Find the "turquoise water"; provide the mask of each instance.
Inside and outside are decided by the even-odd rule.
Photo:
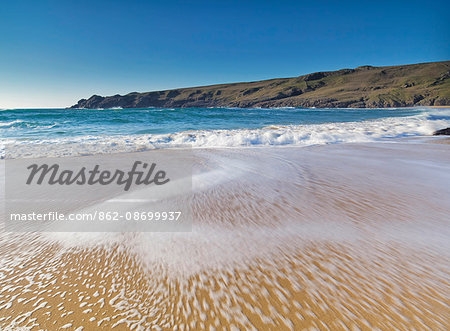
[[[275,125],[305,125],[331,123],[356,122],[361,122],[386,118],[396,118],[407,117],[422,114],[425,110],[415,109],[310,109],[294,108],[260,109],[198,108],[169,109],[159,108],[147,108],[145,109],[114,109],[96,110],[74,109],[20,109],[0,111],[0,130],[3,137],[15,140],[56,139],[64,137],[99,136],[157,134],[164,134],[181,132],[193,130],[221,130],[258,129]]]
[[[147,108],[143,109],[21,109],[0,111],[0,132],[2,136],[0,147],[0,158],[17,158],[47,155],[62,156],[129,152],[163,148],[224,148],[272,146],[306,146],[326,144],[367,142],[391,140],[397,138],[431,135],[435,130],[450,127],[450,109],[403,108],[397,109],[314,109],[292,108],[252,109],[218,108],[185,108],[181,109]]]

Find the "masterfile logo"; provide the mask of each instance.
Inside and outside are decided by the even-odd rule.
[[[89,171],[85,166],[77,171],[71,170],[62,170],[59,164],[54,164],[50,166],[47,164],[32,164],[26,168],[31,171],[25,184],[30,185],[34,182],[40,186],[46,180],[49,185],[53,185],[57,184],[62,185],[110,185],[114,184],[122,186],[124,191],[128,191],[133,184],[138,185],[162,185],[166,184],[171,180],[166,176],[166,171],[157,169],[157,164],[138,161],[135,161],[129,171],[124,171],[120,169],[110,170],[101,170],[101,165],[97,164]]]
[[[12,232],[168,232],[191,231],[192,220],[190,206],[192,195],[192,152],[189,148],[180,150],[156,150],[124,154],[109,154],[65,157],[6,159],[5,164],[6,171],[5,176],[6,188],[5,192],[6,230]]]

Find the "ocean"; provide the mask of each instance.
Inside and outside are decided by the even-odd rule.
[[[132,231],[125,221],[111,232],[107,219],[96,233],[89,219],[71,222],[81,230],[65,232],[71,221],[54,222],[49,220],[40,231],[23,231],[29,225],[24,221],[14,221],[17,231],[0,230],[0,316],[0,329],[23,327],[87,329],[213,329],[299,329],[324,327],[330,329],[426,329],[445,330],[448,324],[448,283],[450,252],[450,156],[448,139],[427,137],[435,130],[450,127],[450,109],[310,109],[292,108],[270,109],[40,109],[0,111],[3,159],[0,165],[0,196],[8,203],[15,202],[19,213],[32,210],[65,211],[81,216],[112,209],[133,215],[156,211],[152,185],[129,192],[107,185],[107,194],[99,198],[97,187],[67,186],[69,195],[54,197],[55,186],[39,196],[35,187],[25,188],[15,176],[21,165],[30,163],[34,156],[62,156],[57,164],[113,164],[113,169],[136,160],[153,160],[156,154],[163,154],[187,171],[190,185],[187,191],[174,179],[174,195],[164,195],[161,205],[188,206],[192,231],[169,232]],[[0,207],[0,219],[9,220]]]
[[[6,146],[21,146],[21,151],[28,155],[25,146],[30,148],[44,145],[51,149],[63,143],[67,154],[67,144],[71,145],[71,154],[88,153],[120,152],[184,146],[203,147],[287,146],[292,145],[299,146],[348,142],[368,142],[393,138],[432,134],[434,130],[450,126],[450,110],[441,109],[435,110],[424,108],[372,109],[330,109],[274,108],[250,109],[230,108],[145,108],[141,109],[5,109],[0,112],[0,129],[3,140],[2,155]],[[12,147],[7,154],[15,154]]]

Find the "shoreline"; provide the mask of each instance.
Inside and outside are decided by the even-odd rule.
[[[450,105],[435,106],[427,105],[413,105],[415,106],[375,107],[305,107],[285,106],[263,107],[229,107],[225,106],[211,107],[175,107],[176,108],[182,109],[195,108],[204,108],[209,109],[213,108],[222,109],[249,109],[247,110],[256,109],[282,109],[286,108],[313,109],[334,109],[338,110],[340,109],[371,110],[379,109],[383,110],[392,109],[392,110],[399,109],[450,109]],[[62,107],[49,107],[27,108],[0,108],[0,111],[23,110],[45,110],[43,109],[52,110],[72,110],[116,110],[139,109],[152,109],[165,108],[170,109],[174,107],[162,107],[158,107],[151,106],[147,107],[130,107],[124,108],[120,107],[104,108],[84,108]]]
[[[300,145],[287,144],[285,145],[261,145],[239,146],[205,146],[193,147],[189,145],[185,146],[164,147],[132,150],[114,151],[108,151],[103,153],[93,152],[86,152],[78,154],[74,154],[60,155],[56,154],[49,156],[55,158],[66,158],[89,157],[115,155],[126,157],[128,155],[139,155],[139,153],[147,153],[153,151],[203,151],[226,150],[279,149],[294,149],[313,148],[323,146],[350,146],[355,145],[355,146],[367,144],[392,144],[401,143],[399,144],[414,142],[421,144],[423,143],[444,144],[448,144],[450,140],[450,137],[443,135],[423,135],[419,136],[415,136],[395,138],[385,138],[378,140],[363,142],[353,142],[323,143]],[[0,157],[0,161],[4,161],[17,159],[36,158],[44,158],[47,156],[37,155],[28,155],[25,157],[12,157],[6,158],[2,155]],[[61,146],[70,147],[70,145],[66,144]],[[64,150],[64,148],[60,148],[57,150]]]

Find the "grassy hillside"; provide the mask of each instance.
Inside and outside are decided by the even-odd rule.
[[[353,69],[343,69],[338,71],[324,72],[319,72],[292,78],[283,78],[252,82],[226,84],[141,93],[134,92],[123,96],[119,95],[104,97],[95,95],[87,99],[81,100],[71,108],[103,108],[120,107],[124,108],[143,107],[278,107],[286,106],[305,107],[396,107],[426,105],[431,106],[450,105],[450,61],[395,66],[381,67],[364,66]]]

